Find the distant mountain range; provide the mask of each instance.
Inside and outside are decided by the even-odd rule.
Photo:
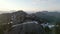
[[[10,13],[12,12],[6,11],[0,11],[0,14],[5,13]]]
[[[54,22],[56,20],[59,21],[60,20],[60,12],[56,12],[56,11],[55,12],[48,12],[48,11],[40,11],[39,12],[37,11],[37,12],[32,11],[30,12],[30,11],[23,11],[29,14],[32,14],[35,15],[41,19],[44,19],[45,21],[48,21],[48,22]],[[5,16],[8,16],[12,14],[12,12],[15,13],[17,12],[17,14],[20,14],[19,12],[16,11],[0,11],[0,16],[1,18],[5,18]],[[2,13],[5,13],[5,14],[2,14]],[[23,13],[24,14],[24,13]],[[22,15],[22,14],[21,14]],[[4,19],[3,19],[4,20]]]
[[[10,10],[12,11],[0,11],[0,14],[5,13],[11,13],[16,11],[14,10]]]

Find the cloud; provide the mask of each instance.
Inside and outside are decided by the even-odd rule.
[[[20,10],[18,9],[27,10],[55,10],[53,9],[57,10],[56,9],[58,10],[60,6],[60,0],[0,0],[0,9],[5,10],[11,9],[12,10]]]
[[[56,3],[57,0],[32,0],[32,3],[35,4],[46,4],[44,3],[51,4]]]

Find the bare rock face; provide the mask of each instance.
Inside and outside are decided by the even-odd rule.
[[[44,34],[44,30],[42,26],[38,24],[34,23],[26,23],[28,24],[24,24],[18,25],[16,26],[11,29],[10,30],[8,33],[9,34]]]

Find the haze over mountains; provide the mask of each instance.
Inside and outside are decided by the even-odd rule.
[[[12,13],[9,11],[0,11],[0,14],[5,13]]]
[[[5,13],[9,13],[16,12],[16,10],[11,10],[9,11],[0,11],[0,14]],[[44,11],[25,11],[25,12],[30,14],[31,13],[42,12],[46,12]],[[47,11],[50,12],[60,12],[60,11]]]

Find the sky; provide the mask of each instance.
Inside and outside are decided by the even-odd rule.
[[[21,10],[30,11],[34,11],[47,10],[60,10],[60,0],[0,0],[0,10],[6,11],[7,10]]]

